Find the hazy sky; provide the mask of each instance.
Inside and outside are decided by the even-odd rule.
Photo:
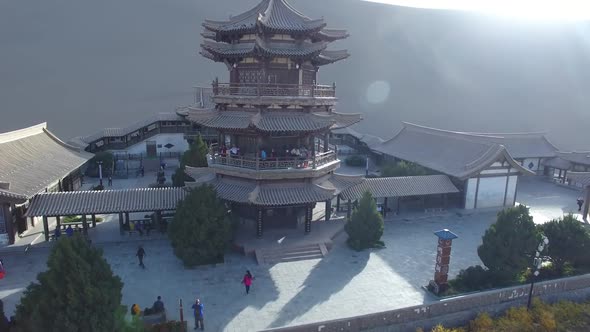
[[[348,29],[351,35],[347,40],[334,43],[333,49],[348,48],[352,58],[321,68],[319,82],[327,84],[335,81],[340,99],[338,110],[342,112],[361,112],[365,119],[357,129],[388,137],[393,135],[405,121],[449,129],[472,131],[548,131],[552,140],[562,147],[590,150],[588,127],[590,99],[587,92],[590,81],[590,25],[584,21],[530,20],[471,12],[409,8],[352,0],[291,0],[293,6],[313,17],[324,17],[332,27]],[[228,80],[225,66],[211,62],[198,55],[202,20],[206,18],[223,19],[252,7],[257,0],[104,0],[100,1],[78,0],[0,0],[0,132],[46,121],[54,132],[64,138],[92,133],[103,127],[125,126],[150,114],[173,111],[175,107],[192,102],[192,86],[209,83],[215,76]]]

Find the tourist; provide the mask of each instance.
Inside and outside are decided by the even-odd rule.
[[[140,315],[142,310],[141,309],[138,304],[133,304],[131,308],[131,315],[135,316],[139,316]]]
[[[270,154],[271,159],[275,159],[277,156],[274,148],[272,148]]]
[[[261,158],[262,160],[266,160],[267,156],[267,154],[265,150],[263,148],[261,151]]]
[[[143,262],[143,259],[146,254],[145,251],[141,245],[138,248],[136,255],[138,258],[139,262],[139,266],[140,266],[145,269],[145,266]]]
[[[221,156],[224,157],[226,156],[227,152],[227,147],[224,145],[222,145],[220,152],[221,152]]]
[[[112,178],[112,177],[110,174],[108,177],[108,186],[112,186],[112,181],[113,183]]]
[[[60,235],[61,237],[61,232],[60,227],[56,227],[54,231],[54,236],[55,240],[59,239]]]
[[[143,178],[145,174],[145,170],[143,164],[140,168],[140,173]]]
[[[158,296],[152,307],[153,312],[155,313],[159,313],[164,311],[165,309],[163,301],[161,301],[161,296]]]
[[[578,211],[579,212],[581,212],[583,204],[584,204],[584,201],[582,197],[580,197],[577,199]]]
[[[239,152],[239,148],[237,148],[234,144],[230,150],[230,155],[235,156],[237,156]]]
[[[74,232],[74,231],[71,226],[72,225],[68,225],[65,231],[65,232],[68,237],[72,237]]]
[[[247,270],[246,273],[243,278],[242,282],[245,286],[246,292],[246,294],[249,294],[250,286],[251,288],[252,281],[254,278],[249,270]]]
[[[140,235],[141,237],[143,234],[143,226],[141,221],[137,221],[136,226],[135,224],[135,228]]]
[[[3,262],[0,258],[0,279],[3,279],[4,278],[6,273],[3,263]]]
[[[203,311],[204,307],[200,300],[201,299],[197,298],[194,305],[193,303],[192,309],[194,310],[195,328],[193,329],[197,330],[200,327],[201,330],[204,330],[204,318]]]

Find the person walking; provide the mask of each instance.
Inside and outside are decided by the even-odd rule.
[[[194,305],[193,303],[192,309],[194,310],[194,314],[195,324],[194,330],[196,330],[200,327],[201,330],[204,330],[204,318],[203,311],[204,307],[200,300],[201,299],[197,298]]]
[[[140,266],[145,269],[145,266],[143,262],[143,259],[146,254],[145,251],[141,245],[138,248],[136,255],[138,258],[139,262],[139,266]]]
[[[165,311],[165,309],[163,301],[161,300],[161,296],[158,296],[152,307],[153,312],[156,313],[160,313]]]
[[[577,200],[578,210],[578,212],[581,212],[583,204],[584,204],[584,199],[581,197],[580,196]]]
[[[254,278],[249,270],[247,270],[246,273],[243,278],[242,282],[245,286],[246,292],[246,294],[249,294],[250,286],[251,288],[252,281]]]
[[[113,176],[109,175],[108,180],[108,185],[109,187],[112,186],[113,180],[112,182],[112,177]]]

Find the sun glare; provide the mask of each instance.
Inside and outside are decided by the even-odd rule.
[[[546,20],[586,20],[590,19],[590,0],[363,0],[365,1],[383,3],[402,6],[422,8],[447,9],[474,11],[498,15],[525,19]]]

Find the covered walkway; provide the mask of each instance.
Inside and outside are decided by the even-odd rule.
[[[446,203],[446,194],[455,194],[460,192],[447,175],[429,175],[425,176],[389,177],[384,178],[369,178],[341,192],[337,199],[337,210],[340,210],[340,200],[343,199],[347,201],[347,218],[350,218],[352,210],[352,202],[361,198],[364,193],[368,191],[375,198],[384,198],[382,209],[382,213],[385,218],[388,210],[388,198],[393,197],[398,198],[424,196],[441,195]]]
[[[61,227],[61,217],[81,215],[84,235],[88,230],[88,224],[87,215],[91,216],[92,227],[96,227],[96,214],[119,214],[119,227],[122,234],[125,224],[129,224],[129,214],[136,212],[155,212],[156,223],[161,221],[161,212],[176,210],[177,205],[188,193],[187,188],[136,188],[134,189],[94,191],[81,191],[44,193],[34,196],[25,217],[43,217],[44,231],[46,241],[50,239],[48,217],[55,217],[57,222],[57,228]]]

